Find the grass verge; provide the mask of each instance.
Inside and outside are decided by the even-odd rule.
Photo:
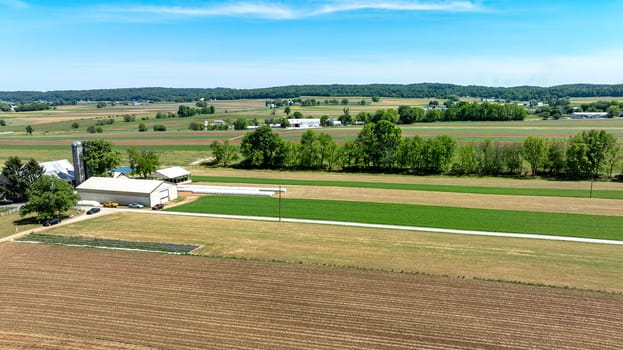
[[[465,193],[503,195],[542,196],[553,197],[589,198],[590,190],[568,189],[526,188],[492,187],[468,186],[396,183],[376,182],[324,181],[285,179],[255,178],[239,177],[211,176],[192,176],[193,182],[242,183],[276,185],[330,186],[338,187],[388,189]],[[595,190],[591,193],[593,198],[612,199],[623,199],[623,191],[607,190]]]
[[[623,217],[608,216],[499,210],[383,203],[300,199],[281,199],[281,216],[291,218],[344,221],[383,224],[446,228],[503,232],[524,233],[618,240],[623,240],[623,234],[620,229],[623,225]],[[257,197],[205,196],[191,203],[168,209],[170,211],[276,217],[280,216],[279,200],[275,198]]]

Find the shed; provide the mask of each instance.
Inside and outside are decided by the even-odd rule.
[[[80,196],[82,200],[90,200],[97,201],[102,203],[110,201],[116,202],[122,205],[126,205],[130,203],[137,202],[147,206],[152,206],[156,204],[168,202],[178,198],[177,185],[163,181],[153,180],[131,179],[122,177],[118,178],[92,177],[76,187],[77,192]]]
[[[161,169],[150,175],[151,178],[155,178],[160,180],[169,182],[174,183],[188,183],[192,182],[191,177],[190,179],[191,172],[181,167],[171,167],[169,168]]]

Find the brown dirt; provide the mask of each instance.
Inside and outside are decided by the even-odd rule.
[[[527,349],[579,348],[586,349],[618,349],[623,341],[623,296],[470,280],[296,265],[78,248],[11,243],[3,243],[0,248],[3,263],[0,272],[0,349],[44,349],[73,348],[124,349],[164,348],[187,349],[231,349],[254,348],[281,349]]]

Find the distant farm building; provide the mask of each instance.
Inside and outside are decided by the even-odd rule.
[[[173,183],[189,183],[192,181],[190,177],[191,172],[183,168],[179,167],[169,167],[171,168],[161,169],[150,175],[150,177],[156,179]]]
[[[175,199],[178,197],[177,185],[168,182],[153,180],[130,179],[123,177],[117,178],[95,177],[91,177],[76,188],[78,194],[82,200],[96,201],[102,203],[110,201],[125,205],[133,202],[137,202],[147,206],[151,206],[161,203],[166,203]]]
[[[590,119],[603,118],[607,118],[609,113],[605,112],[573,112],[571,116],[572,119]]]
[[[320,119],[289,119],[290,127],[293,128],[320,128],[321,126]]]
[[[38,164],[44,168],[44,175],[53,176],[69,182],[71,185],[74,181],[74,166],[66,159],[62,159],[64,160],[60,160],[45,162],[41,162]]]

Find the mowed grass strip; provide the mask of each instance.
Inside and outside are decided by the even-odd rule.
[[[623,240],[621,229],[623,225],[623,217],[591,215],[534,212],[417,205],[346,201],[295,199],[281,199],[281,211],[279,208],[280,199],[261,197],[216,196],[205,196],[191,203],[169,209],[169,211],[274,217],[278,217],[281,212],[281,217],[290,218],[324,220],[442,228],[549,235],[618,240]]]
[[[278,185],[328,186],[356,188],[365,188],[409,190],[446,192],[503,195],[541,196],[552,197],[588,198],[590,194],[590,190],[568,189],[526,188],[494,187],[466,186],[422,184],[390,183],[382,182],[334,181],[320,181],[288,179],[254,178],[240,177],[212,176],[192,176],[193,182],[240,183]],[[593,198],[611,199],[623,199],[623,191],[609,190],[593,190],[592,195]]]

